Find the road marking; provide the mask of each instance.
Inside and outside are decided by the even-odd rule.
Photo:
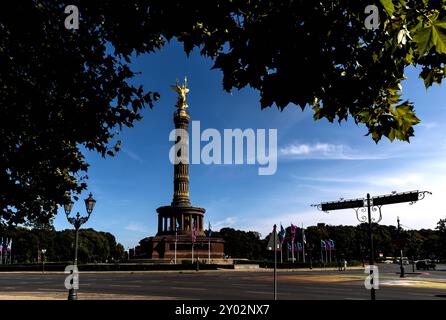
[[[271,295],[273,294],[272,290],[271,292],[259,291],[245,291],[245,293],[256,294],[266,294]]]
[[[429,297],[433,297],[434,295],[432,292],[431,294],[425,293],[427,294],[419,293],[404,293],[404,295],[419,296]]]
[[[56,289],[42,288],[38,288],[37,291],[42,291],[57,292],[66,292],[69,290]]]
[[[270,287],[269,285],[263,284],[233,284],[235,283],[231,284],[232,285],[238,287]]]
[[[111,287],[126,287],[135,288],[139,288],[143,286],[133,285],[125,285],[113,284],[108,285]]]
[[[170,287],[170,289],[189,290],[203,291],[207,291],[209,289],[205,288],[201,288],[185,287]]]

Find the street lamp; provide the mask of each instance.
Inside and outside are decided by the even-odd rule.
[[[364,260],[365,246],[361,244],[360,243],[360,248],[362,260],[362,267],[365,267],[365,258]]]
[[[312,270],[312,264],[313,256],[314,244],[312,243],[309,247],[308,249],[310,258],[310,270]]]
[[[74,226],[75,230],[75,254],[74,263],[75,269],[77,269],[78,255],[78,235],[80,227],[87,222],[94,208],[96,201],[92,196],[91,192],[88,198],[84,200],[86,208],[87,213],[87,217],[81,217],[78,211],[75,217],[69,217],[70,214],[73,207],[73,202],[70,202],[64,205],[65,212],[68,222]],[[77,290],[72,287],[69,291],[68,300],[77,300]]]
[[[44,266],[45,268],[45,254],[47,250],[45,249],[41,249],[42,255],[42,267],[43,267],[42,271],[43,275],[45,271]]]

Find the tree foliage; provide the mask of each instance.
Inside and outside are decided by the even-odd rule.
[[[446,240],[446,218],[439,222],[436,230],[427,229],[415,230],[399,230],[394,226],[373,224],[374,254],[376,260],[382,260],[388,257],[399,257],[402,242],[404,255],[410,259],[446,259],[446,251],[443,244]],[[360,260],[367,261],[370,255],[369,244],[368,225],[363,223],[356,226],[330,225],[320,223],[314,226],[310,226],[305,229],[306,244],[305,248],[307,259],[311,256],[314,262],[320,260],[321,240],[334,240],[336,250],[332,252],[333,262],[337,259]],[[268,241],[271,234],[262,239],[253,231],[247,232],[230,228],[224,228],[212,235],[222,237],[225,241],[225,253],[233,258],[247,258],[253,260],[273,259],[272,253],[266,250]],[[285,238],[283,246],[283,257],[287,257],[287,244],[291,242],[291,227],[285,227]],[[302,229],[297,227],[295,242],[302,242]],[[384,255],[381,259],[378,254]]]
[[[261,240],[258,233],[250,231],[246,232],[247,231],[236,230],[232,228],[223,228],[218,232],[213,232],[213,236],[217,237],[221,237],[225,242],[225,255],[226,255],[232,258],[245,258],[253,260],[261,259],[266,248],[266,242],[263,240]]]
[[[17,263],[31,263],[41,261],[43,258],[41,250],[46,248],[45,259],[48,262],[68,262],[73,260],[74,256],[74,247],[75,235],[73,230],[69,230],[55,231],[54,228],[32,229],[20,228],[0,229],[0,233],[4,240],[11,238],[13,239],[12,250],[12,260]],[[107,262],[118,261],[125,258],[125,251],[121,244],[117,244],[114,236],[107,232],[99,232],[92,229],[81,229],[79,232],[79,241],[78,258],[80,262],[84,263]]]
[[[174,37],[183,44],[187,54],[197,47],[202,54],[214,60],[214,67],[223,71],[223,88],[228,91],[249,86],[260,92],[262,109],[274,105],[281,109],[290,104],[313,108],[315,120],[343,121],[351,117],[357,124],[364,124],[375,142],[384,137],[408,141],[414,133],[413,126],[419,122],[411,102],[401,100],[401,84],[405,69],[411,65],[419,67],[426,87],[441,82],[445,75],[446,39],[446,0],[381,0],[376,2],[380,9],[381,26],[373,31],[364,26],[366,6],[370,4],[370,0],[222,0],[201,2],[148,0],[121,1],[101,0],[91,1],[83,0],[71,1],[80,11],[80,30],[67,30],[64,26],[66,4],[60,1],[38,0],[14,3],[0,12],[0,203],[0,222],[22,223],[29,219],[46,221],[55,215],[57,205],[63,204],[86,188],[87,168],[84,153],[86,149],[98,152],[103,156],[112,156],[120,149],[117,134],[122,127],[130,127],[141,118],[141,110],[158,98],[157,94],[130,82],[135,73],[129,66],[134,55],[154,52]]]

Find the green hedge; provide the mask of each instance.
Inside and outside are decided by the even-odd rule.
[[[196,270],[196,264],[145,264],[140,263],[138,264],[82,264],[78,265],[79,271],[128,271],[171,270]],[[0,265],[0,272],[20,271],[41,272],[43,267],[41,263],[39,264],[22,264]],[[45,271],[64,271],[66,266],[72,264],[71,261],[70,263],[64,264],[55,263],[45,264]],[[226,266],[214,264],[200,264],[199,267],[202,270],[216,270],[217,268],[226,267]]]
[[[274,261],[256,260],[235,260],[233,264],[258,264],[262,268],[274,268]],[[288,269],[299,268],[310,268],[310,262],[296,262],[294,263],[290,262],[286,262],[282,263],[278,262],[277,265],[278,268]],[[321,268],[325,267],[336,268],[338,267],[337,262],[326,263],[322,263],[319,261],[315,261],[311,264],[313,268]],[[352,261],[348,261],[347,267],[358,266],[362,266],[362,261],[354,260],[350,260]]]

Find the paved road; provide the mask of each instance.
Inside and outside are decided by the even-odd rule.
[[[79,299],[89,299],[236,299],[245,299],[260,300],[273,298],[272,272],[263,270],[257,271],[213,271],[183,272],[107,273],[81,273]],[[364,286],[365,275],[362,270],[340,271],[322,271],[278,272],[278,298],[291,300],[298,299],[327,299],[368,300],[371,294]],[[441,271],[421,272],[409,275],[404,279],[400,279],[397,274],[399,268],[395,265],[380,265],[380,288],[377,292],[377,299],[437,299],[446,300],[446,265]],[[64,284],[65,275],[53,273],[49,274],[27,273],[0,273],[0,299],[65,299],[67,294]],[[406,268],[409,272],[412,268]]]

